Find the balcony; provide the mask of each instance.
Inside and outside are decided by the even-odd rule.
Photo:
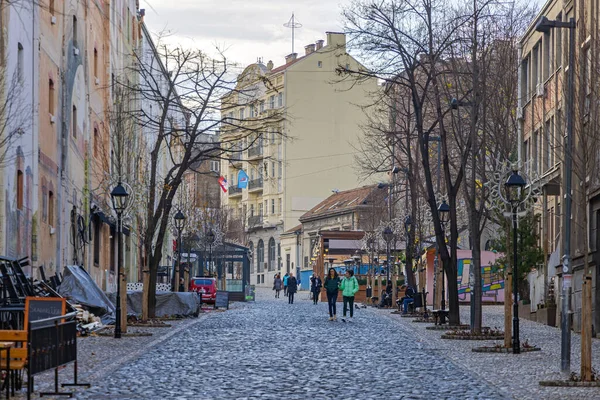
[[[232,197],[237,196],[241,196],[242,192],[242,189],[236,186],[233,186],[228,189],[229,196]]]
[[[250,216],[248,220],[248,226],[249,228],[258,227],[262,227],[263,222],[263,218],[262,215],[259,215],[255,216]]]
[[[249,191],[262,190],[263,188],[263,178],[257,178],[259,179],[250,180],[248,186]]]
[[[261,146],[256,146],[248,149],[248,157],[249,159],[254,158],[262,158],[263,152],[263,147]]]

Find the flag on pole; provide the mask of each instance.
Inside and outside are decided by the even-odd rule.
[[[242,170],[240,170],[238,174],[238,188],[242,189],[247,188],[249,176]]]
[[[227,192],[228,188],[228,183],[225,177],[221,176],[218,181],[220,185],[223,192]]]

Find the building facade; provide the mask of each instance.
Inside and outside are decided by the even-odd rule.
[[[545,3],[537,18],[532,23],[520,42],[519,106],[517,112],[520,122],[520,157],[527,169],[527,174],[541,192],[540,199],[535,206],[536,212],[541,216],[540,231],[547,265],[535,266],[539,276],[535,280],[540,287],[531,290],[545,295],[538,297],[540,302],[556,301],[560,304],[560,298],[548,299],[548,287],[554,287],[559,291],[562,286],[562,257],[565,251],[564,200],[566,191],[565,144],[567,133],[567,118],[570,104],[573,110],[572,187],[572,203],[570,241],[573,275],[572,292],[573,329],[579,331],[581,324],[581,289],[584,276],[590,274],[593,278],[594,331],[598,332],[600,324],[600,288],[598,284],[600,244],[597,229],[600,224],[600,176],[598,170],[600,138],[598,134],[598,94],[600,88],[594,78],[600,66],[597,46],[600,33],[598,23],[600,13],[597,4],[593,2],[552,0]],[[536,30],[535,25],[541,15],[553,20],[567,22],[572,18],[575,22],[574,64],[569,66],[569,29],[553,28],[544,32]],[[571,70],[574,75],[574,98],[568,98],[568,75]]]
[[[341,67],[358,68],[358,62],[346,52],[346,38],[344,34],[328,32],[327,42],[320,40],[305,47],[305,54],[300,57],[295,53],[287,56],[285,64],[275,68],[271,60],[265,65],[260,62],[248,66],[240,78],[240,86],[258,85],[253,101],[224,111],[226,117],[242,121],[255,119],[264,113],[282,112],[282,119],[278,122],[265,127],[255,140],[245,138],[239,149],[245,149],[221,163],[222,175],[227,178],[231,189],[224,197],[223,204],[234,211],[235,215],[245,221],[248,234],[248,246],[254,251],[251,269],[252,283],[269,285],[271,276],[288,264],[281,252],[280,235],[298,225],[298,218],[329,195],[332,190],[355,187],[359,180],[354,169],[355,158],[352,144],[357,142],[366,118],[360,107],[371,103],[370,95],[377,90],[376,80],[370,80],[358,84],[341,80],[335,70]],[[237,188],[240,170],[248,175],[248,188],[241,190]],[[221,135],[224,140],[235,136],[236,130],[224,130]]]

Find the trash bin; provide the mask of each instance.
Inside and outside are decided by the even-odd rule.
[[[369,299],[372,297],[372,286],[371,288],[370,286],[366,288],[366,298]]]

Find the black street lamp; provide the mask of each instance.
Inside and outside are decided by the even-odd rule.
[[[122,215],[128,204],[128,197],[129,195],[127,191],[120,181],[119,181],[117,186],[111,191],[111,198],[114,209],[117,215],[117,283],[116,306],[116,317],[114,338],[121,338],[121,297],[120,293],[121,291],[122,257]]]
[[[210,229],[206,236],[206,239],[209,245],[209,276],[212,276],[212,246],[215,240],[215,235],[212,229]]]
[[[177,266],[175,273],[173,288],[174,293],[179,291],[179,283],[181,263],[181,241],[182,232],[184,228],[185,224],[185,216],[180,209],[178,210],[174,217],[174,225],[178,232],[178,236],[177,243],[178,247]]]
[[[387,282],[389,282],[390,276],[390,262],[389,264],[390,256],[390,248],[391,242],[393,239],[394,234],[391,228],[389,226],[384,229],[383,233],[383,237],[386,242],[386,260],[388,260],[387,265],[386,271],[387,273]]]
[[[448,205],[445,200],[438,206],[438,215],[440,220],[442,231],[443,240],[445,246],[445,225],[449,222],[450,218],[450,209]],[[442,285],[441,289],[442,293],[441,306],[442,310],[445,310],[445,306],[446,304],[445,299],[446,295],[445,290],[445,274],[446,272],[444,267],[444,263],[442,263],[442,280],[441,285]]]
[[[355,275],[360,273],[361,258],[362,258],[359,250],[356,250],[355,254],[353,257],[356,267]]]
[[[526,184],[525,180],[518,174],[518,170],[513,172],[505,183],[506,197],[510,203],[512,208],[513,251],[513,294],[514,298],[513,307],[513,354],[520,354],[519,326],[518,307],[518,277],[519,279],[518,266],[517,237],[517,217],[519,205],[523,202],[524,196],[524,188]]]

